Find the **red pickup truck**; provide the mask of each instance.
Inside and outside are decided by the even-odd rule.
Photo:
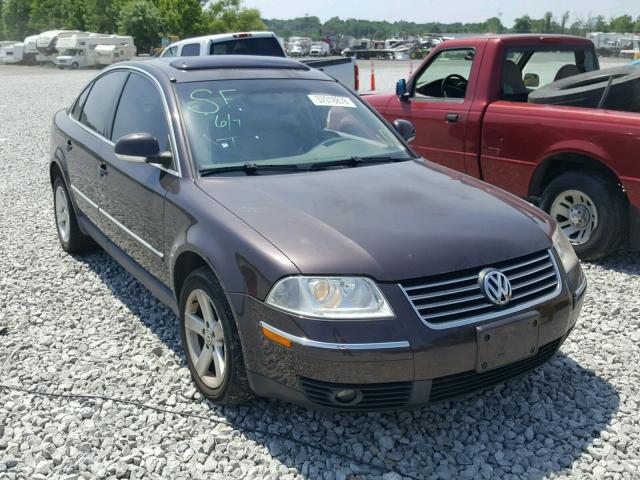
[[[415,150],[427,159],[479,178],[531,201],[549,213],[557,220],[581,257],[588,260],[597,259],[623,246],[638,247],[640,237],[640,113],[588,108],[528,103],[528,95],[539,87],[566,77],[599,69],[598,60],[592,43],[586,39],[566,36],[514,35],[492,35],[451,40],[442,43],[429,55],[408,81],[399,80],[396,94],[365,95],[365,99],[388,120],[409,119],[416,127]]]

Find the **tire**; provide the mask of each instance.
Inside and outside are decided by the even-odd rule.
[[[69,196],[68,191],[61,176],[57,175],[54,180],[53,185],[54,214],[56,229],[60,243],[64,251],[68,253],[82,253],[96,249],[96,243],[89,237],[83,234],[79,228],[74,208]]]
[[[219,284],[209,269],[205,267],[194,271],[186,279],[180,295],[180,330],[183,347],[192,378],[198,389],[206,398],[218,405],[237,405],[251,400],[254,396],[248,384],[241,344],[235,320],[225,296]],[[210,309],[201,307],[208,304]]]
[[[79,64],[77,62],[73,62],[71,66],[71,69],[76,70],[79,68]]]
[[[612,253],[622,246],[627,236],[628,228],[627,201],[618,185],[610,180],[600,175],[580,172],[568,172],[560,175],[547,184],[542,194],[541,207],[555,219],[569,238],[577,254],[581,259],[589,261],[596,260]]]
[[[610,79],[613,78],[610,89],[603,107],[607,109],[640,112],[640,68],[632,65],[589,72],[573,76],[548,84],[529,94],[528,99],[529,103],[574,106],[589,108],[597,108]]]

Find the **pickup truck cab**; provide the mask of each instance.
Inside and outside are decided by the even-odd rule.
[[[364,98],[390,121],[401,118],[409,120],[416,126],[415,150],[425,158],[481,179],[532,201],[555,217],[582,259],[597,259],[624,245],[637,246],[640,235],[640,164],[637,153],[640,149],[640,114],[589,108],[532,104],[527,102],[529,93],[546,84],[566,77],[599,69],[598,60],[592,42],[583,38],[555,35],[489,35],[478,37],[449,40],[438,45],[408,81],[399,80],[396,94],[369,95]]]
[[[177,57],[219,55],[251,55],[281,57],[287,57],[286,53],[279,39],[273,32],[262,31],[244,32],[209,35],[187,39],[172,43],[161,53],[160,58]],[[359,76],[358,67],[355,59],[338,57],[330,58],[326,57],[321,59],[317,58],[298,59],[303,63],[313,68],[320,70],[334,78],[347,87],[357,91],[359,87]],[[302,50],[296,53],[290,49],[290,56],[302,56]]]

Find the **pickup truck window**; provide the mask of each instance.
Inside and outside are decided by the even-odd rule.
[[[285,56],[282,48],[276,38],[272,37],[257,37],[253,38],[249,37],[225,41],[219,41],[210,44],[210,55],[257,55],[281,57]]]
[[[174,46],[169,48],[162,54],[162,57],[175,57],[177,54],[177,48],[178,47]]]
[[[524,49],[509,49],[506,54],[506,58],[503,64],[502,87],[502,98],[506,100],[526,102],[529,93],[544,85],[578,74],[596,70],[597,64],[592,52],[583,48],[569,49],[551,49],[537,50],[526,48]]]
[[[192,44],[188,44],[182,47],[181,56],[199,56],[200,52],[200,44],[196,43]]]
[[[464,99],[471,70],[475,54],[475,49],[465,48],[467,49],[457,49],[445,50],[439,53],[427,66],[425,70],[421,73],[416,82],[415,94],[416,98],[424,97],[429,98],[445,98]]]

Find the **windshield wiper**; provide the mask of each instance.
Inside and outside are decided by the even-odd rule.
[[[412,159],[410,157],[404,158],[385,156],[377,156],[363,157],[353,156],[345,159],[323,162],[312,163],[308,168],[311,170],[315,170],[340,166],[355,167],[363,164],[396,162]]]
[[[202,177],[219,173],[232,172],[243,172],[249,175],[255,174],[259,171],[297,171],[302,170],[298,164],[268,164],[264,165],[260,164],[247,162],[241,165],[235,165],[215,167],[203,168],[198,171]]]

